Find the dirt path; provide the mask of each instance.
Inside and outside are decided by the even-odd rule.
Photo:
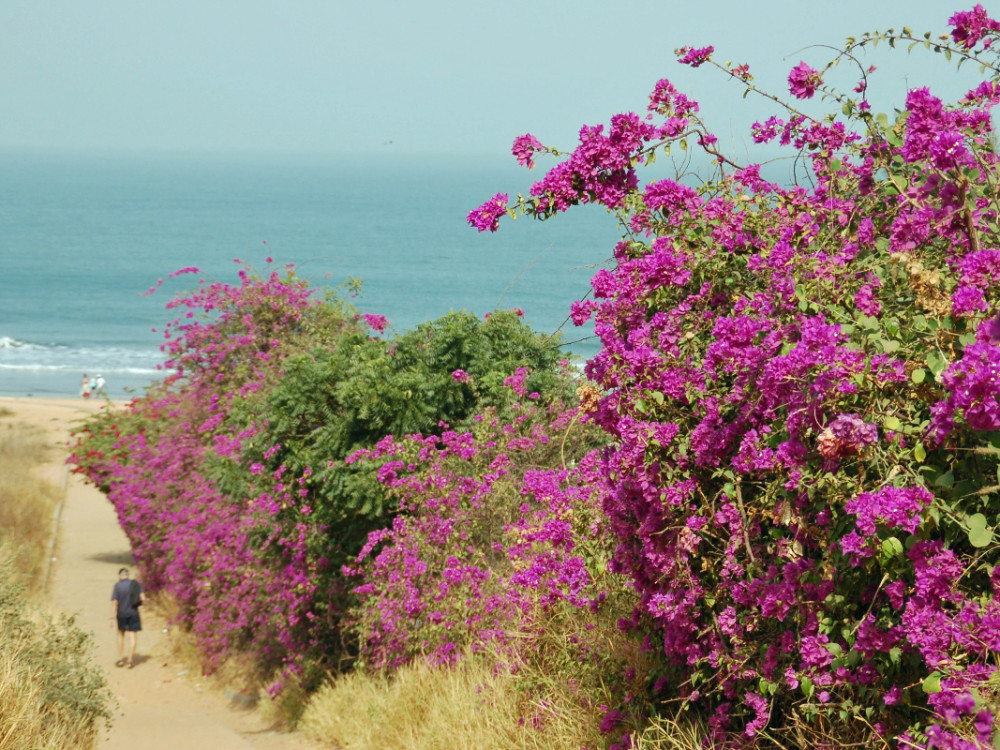
[[[133,563],[128,543],[106,498],[76,475],[68,475],[63,465],[69,425],[100,405],[77,400],[21,399],[1,398],[0,406],[15,412],[11,419],[44,428],[55,448],[52,462],[43,468],[46,478],[57,487],[67,487],[48,590],[52,610],[76,615],[78,624],[95,637],[97,663],[105,669],[111,689],[120,704],[111,731],[104,732],[98,745],[103,750],[245,750],[316,750],[316,746],[293,734],[275,731],[266,725],[256,711],[236,707],[201,677],[170,661],[164,622],[155,611],[143,611],[143,629],[139,636],[135,667],[130,670],[116,667],[115,629],[108,620],[110,595],[119,568]]]

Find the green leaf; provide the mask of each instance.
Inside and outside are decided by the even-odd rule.
[[[937,478],[934,482],[934,486],[942,488],[951,488],[954,483],[954,476],[951,470],[950,470],[937,477]]]
[[[903,554],[903,546],[901,542],[897,537],[893,536],[888,538],[883,541],[881,546],[883,559],[888,560]]]
[[[931,694],[941,692],[941,673],[934,671],[924,679],[921,686],[924,693]]]
[[[924,382],[927,373],[925,369],[921,368],[916,368],[918,369],[914,370],[911,376],[912,381],[916,384],[919,384]]]
[[[884,420],[883,425],[886,430],[894,431],[898,431],[902,425],[899,419],[894,416],[890,416]]]
[[[917,443],[917,445],[915,446],[913,455],[915,460],[921,463],[926,459],[926,449],[922,443]]]
[[[945,370],[947,366],[947,363],[944,357],[937,350],[932,350],[925,356],[925,362],[932,373],[936,376]]]
[[[981,548],[988,546],[993,542],[993,532],[989,529],[986,517],[982,513],[977,513],[967,517],[967,522],[969,526],[968,536],[970,542],[974,547]]]
[[[814,686],[812,681],[807,677],[802,677],[800,681],[800,686],[804,695],[805,695],[807,699],[811,699],[814,693]]]

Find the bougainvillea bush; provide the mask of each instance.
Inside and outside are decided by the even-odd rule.
[[[1000,211],[991,109],[1000,99],[1000,70],[994,46],[1000,27],[979,5],[951,16],[949,36],[915,35],[909,29],[865,34],[824,67],[797,64],[788,75],[789,104],[759,90],[748,66],[716,63],[713,47],[679,49],[680,63],[715,68],[783,109],[753,126],[752,139],[788,149],[806,167],[802,184],[783,186],[764,179],[760,165],[729,159],[699,115],[699,105],[666,80],[657,82],[644,112],[615,115],[609,124],[583,127],[575,151],[559,154],[528,133],[515,141],[513,153],[523,165],[548,152],[562,159],[513,204],[500,193],[468,215],[474,228],[495,231],[506,214],[547,218],[580,203],[600,203],[618,215],[624,231],[611,267],[593,276],[593,296],[572,306],[577,324],[593,316],[603,347],[585,370],[602,395],[588,416],[614,439],[600,465],[603,508],[618,540],[613,566],[633,579],[641,600],[628,625],[661,654],[650,683],[661,711],[701,715],[719,745],[758,746],[993,747],[1000,708],[1000,535],[995,532],[1000,510]],[[860,53],[880,43],[934,53],[979,75],[959,102],[945,103],[928,86],[913,87],[892,117],[874,112],[868,98],[878,74],[858,61]],[[705,179],[639,179],[654,156],[700,148],[712,165]],[[827,117],[806,114],[821,101],[836,106]],[[854,93],[841,94],[832,81],[846,74]]]
[[[412,435],[400,440],[388,437],[372,449],[356,452],[347,461],[362,463],[379,460],[379,478],[399,500],[401,512],[391,527],[374,531],[349,572],[359,577],[362,600],[355,615],[363,634],[366,662],[376,668],[397,666],[420,654],[437,663],[449,663],[470,646],[503,651],[514,637],[520,641],[537,638],[531,620],[556,603],[587,609],[599,594],[582,540],[600,539],[603,519],[595,500],[592,454],[578,466],[588,429],[578,423],[576,410],[555,405],[543,410],[527,401],[512,424],[502,424],[491,412],[484,414],[472,432],[445,431],[441,436]],[[534,468],[558,465],[561,460],[567,461],[561,470]]]
[[[476,416],[471,430],[383,439],[374,448],[359,451],[347,459],[351,464],[378,466],[378,479],[398,501],[400,513],[390,526],[374,531],[347,573],[355,578],[359,601],[349,616],[362,648],[359,666],[382,675],[395,675],[400,667],[422,661],[438,668],[474,670],[480,662],[494,669],[490,689],[483,688],[482,703],[515,698],[520,725],[529,728],[538,747],[600,746],[643,722],[643,703],[629,697],[644,692],[644,647],[621,632],[618,621],[637,601],[627,579],[608,570],[615,542],[600,504],[599,448],[607,439],[594,425],[581,421],[581,409],[560,401],[540,405],[538,393],[527,390],[527,368],[520,368],[506,380],[516,398],[511,420],[500,419],[496,407]],[[597,396],[591,387],[582,386],[583,403]],[[503,734],[518,727],[497,728]]]
[[[168,592],[178,605],[180,624],[192,630],[207,656],[209,668],[236,652],[249,655],[264,671],[284,666],[292,677],[305,666],[327,667],[345,656],[340,622],[350,597],[339,566],[357,554],[370,531],[388,523],[397,511],[377,480],[377,464],[363,472],[343,461],[348,454],[374,445],[392,429],[432,434],[443,416],[460,424],[488,405],[507,414],[516,399],[505,397],[504,375],[526,360],[536,367],[528,380],[544,404],[565,390],[554,343],[527,328],[517,311],[498,311],[484,321],[459,312],[394,338],[385,337],[386,320],[378,315],[361,315],[336,294],[319,295],[290,269],[261,277],[243,268],[239,284],[205,283],[169,304],[183,313],[165,331],[168,373],[163,383],[124,408],[103,411],[79,429],[73,460],[88,477],[109,494],[150,589]]]
[[[290,269],[260,277],[242,267],[238,284],[201,282],[194,292],[176,297],[167,307],[182,312],[164,331],[167,373],[163,382],[121,409],[104,410],[79,428],[73,460],[79,470],[106,492],[114,505],[149,588],[169,593],[179,604],[180,624],[192,630],[209,658],[209,668],[229,653],[244,649],[267,667],[307,652],[317,641],[307,626],[319,591],[308,571],[317,564],[306,556],[306,544],[324,531],[306,526],[288,528],[273,521],[273,497],[264,493],[224,495],[210,476],[213,456],[252,436],[252,430],[239,435],[228,434],[227,416],[237,403],[259,399],[280,381],[283,360],[292,353],[316,347],[334,347],[340,339],[366,326],[350,305],[333,295],[322,298]]]

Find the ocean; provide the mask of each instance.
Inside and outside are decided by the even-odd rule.
[[[354,301],[361,311],[385,315],[396,332],[457,309],[482,315],[494,309],[522,308],[531,327],[546,332],[563,331],[567,352],[584,359],[598,351],[592,329],[574,327],[567,319],[570,303],[588,293],[590,276],[609,258],[618,235],[615,220],[599,207],[588,207],[542,223],[522,217],[502,224],[498,234],[478,233],[464,222],[466,214],[496,192],[525,193],[541,175],[498,160],[431,157],[296,157],[0,153],[0,394],[18,396],[76,396],[83,374],[104,376],[111,398],[127,398],[162,377],[159,329],[172,317],[164,307],[174,294],[196,284],[198,278],[237,282],[237,257],[259,270],[291,263],[316,287],[339,285],[352,277],[363,280],[362,296]],[[151,296],[143,293],[174,270],[197,265],[201,274],[170,279]]]

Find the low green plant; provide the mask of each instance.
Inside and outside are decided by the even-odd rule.
[[[78,627],[72,618],[53,618],[41,609],[27,604],[24,586],[16,582],[13,564],[9,557],[0,561],[0,750],[37,750],[41,748],[76,750],[93,747],[100,724],[110,725],[112,699],[102,671],[91,663],[91,638]]]

